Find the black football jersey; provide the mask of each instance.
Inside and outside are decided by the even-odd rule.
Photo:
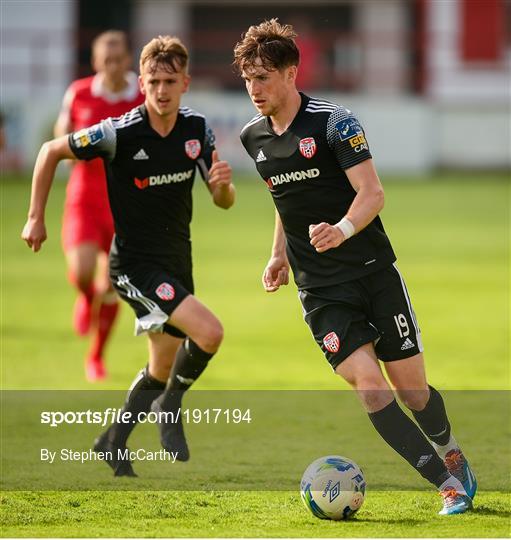
[[[115,227],[115,236],[112,248],[113,254],[123,262],[142,259],[158,262],[179,273],[191,271],[191,255],[190,224],[192,217],[192,189],[197,167],[206,183],[214,149],[214,136],[204,117],[186,106],[180,108],[174,128],[165,138],[150,127],[145,106],[141,105],[118,118],[110,118],[90,127],[70,134],[69,141],[72,150],[77,158],[87,160],[99,157],[103,159],[106,172],[109,200]]]
[[[356,194],[344,171],[371,157],[364,131],[354,114],[346,108],[301,94],[302,98],[301,107],[288,129],[279,136],[273,130],[269,118],[258,114],[241,131],[241,140],[262,178],[266,182],[282,221],[287,241],[287,252],[297,285],[301,289],[331,285],[353,280],[376,271],[394,262],[396,258],[379,216],[375,218],[367,227],[338,247],[318,254],[310,243],[309,225],[324,222],[335,224],[346,214]]]

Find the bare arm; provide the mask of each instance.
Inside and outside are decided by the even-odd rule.
[[[235,189],[232,183],[232,172],[228,162],[219,160],[218,153],[215,149],[212,155],[212,165],[209,171],[208,188],[212,195],[214,203],[218,206],[224,209],[228,209],[234,204],[235,198]]]
[[[357,194],[346,215],[346,216],[353,224],[357,232],[364,228],[375,219],[384,206],[384,191],[374,166],[373,159],[369,159],[351,168],[346,170],[347,177]]]
[[[384,206],[384,191],[375,169],[373,159],[368,159],[350,168],[345,171],[352,186],[357,193],[345,217],[354,226],[354,233],[359,232],[375,219]],[[310,225],[309,230],[311,241],[317,252],[321,253],[339,246],[346,238],[340,228],[334,224],[321,223]]]
[[[55,137],[61,137],[71,132],[72,131],[72,127],[71,123],[69,119],[69,115],[61,113],[58,118],[54,126],[53,132]]]
[[[280,216],[275,210],[275,225],[271,257],[263,273],[262,280],[263,286],[267,292],[273,292],[279,289],[280,285],[287,285],[289,282],[289,263],[286,252],[286,238]]]
[[[45,215],[45,211],[46,205],[56,168],[59,162],[64,159],[74,159],[75,157],[69,145],[67,135],[44,143],[40,150],[34,167],[30,205],[27,221],[23,229],[21,237],[34,252],[39,251],[43,242],[46,240]]]

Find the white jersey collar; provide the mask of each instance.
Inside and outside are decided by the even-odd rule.
[[[138,78],[134,72],[130,71],[126,73],[125,78],[127,85],[121,92],[112,92],[103,86],[104,75],[101,73],[96,74],[93,78],[91,86],[91,92],[94,97],[100,97],[110,103],[116,103],[124,100],[131,101],[135,99],[139,91]]]

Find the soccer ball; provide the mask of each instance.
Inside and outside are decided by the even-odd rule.
[[[332,455],[319,458],[310,465],[303,474],[300,491],[302,500],[307,508],[317,517],[323,519],[339,520],[346,519],[352,515],[362,506],[364,499],[366,484],[361,470],[356,463],[345,457]]]

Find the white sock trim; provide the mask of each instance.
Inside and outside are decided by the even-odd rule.
[[[448,443],[445,445],[439,445],[431,441],[431,443],[438,455],[444,460],[447,454],[451,451],[457,449],[459,450],[459,446],[452,434],[451,433]]]

